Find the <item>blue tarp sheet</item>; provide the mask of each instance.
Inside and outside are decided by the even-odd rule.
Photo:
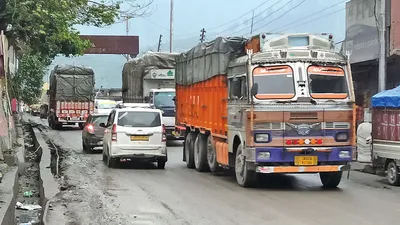
[[[396,108],[400,108],[400,86],[398,86],[398,87],[375,94],[372,98],[372,107],[381,107]]]

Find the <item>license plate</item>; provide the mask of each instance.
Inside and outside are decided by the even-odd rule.
[[[74,121],[79,121],[80,119],[81,118],[73,117],[70,119]]]
[[[149,140],[149,136],[131,136],[130,139],[132,141],[148,141]]]
[[[103,144],[103,141],[99,141],[98,144],[101,145]]]
[[[297,166],[313,166],[318,164],[318,157],[316,156],[295,156],[294,160],[294,164]]]

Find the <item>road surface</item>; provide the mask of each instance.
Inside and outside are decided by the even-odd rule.
[[[102,160],[101,152],[87,154],[82,151],[81,130],[69,127],[59,131],[53,131],[49,127],[46,133],[57,144],[72,154],[67,159],[71,165],[65,173],[65,179],[69,186],[52,200],[49,218],[52,224],[146,224],[191,224],[195,225],[234,224],[313,225],[361,225],[398,224],[400,211],[400,188],[390,186],[382,182],[385,178],[353,171],[349,180],[344,179],[337,190],[323,190],[318,175],[277,176],[263,179],[261,186],[253,189],[247,189],[237,186],[234,176],[216,176],[187,169],[182,159],[182,145],[178,142],[168,148],[169,158],[165,170],[157,170],[153,164],[135,166],[127,164],[115,169],[106,168]],[[34,117],[35,122],[44,122]]]

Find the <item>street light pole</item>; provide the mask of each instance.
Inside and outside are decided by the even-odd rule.
[[[378,83],[378,88],[379,92],[386,90],[386,82],[387,64],[386,60],[387,56],[386,47],[386,17],[386,0],[379,0],[381,1],[380,18],[381,20],[379,32],[380,48],[379,66]]]
[[[173,4],[174,6],[173,1],[174,0],[170,0],[170,51],[172,54],[173,42]]]

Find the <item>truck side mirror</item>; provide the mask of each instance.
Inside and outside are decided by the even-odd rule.
[[[254,83],[252,86],[251,91],[251,96],[256,96],[258,93],[258,83]]]
[[[149,96],[145,96],[144,98],[145,102],[148,102],[146,103],[150,102],[150,97]]]
[[[233,80],[232,85],[233,91],[232,89],[233,96],[237,97],[241,97],[242,93],[241,92],[242,86],[241,88],[241,83],[239,79],[235,80]]]
[[[106,128],[106,124],[104,123],[100,123],[99,126],[105,128]]]

